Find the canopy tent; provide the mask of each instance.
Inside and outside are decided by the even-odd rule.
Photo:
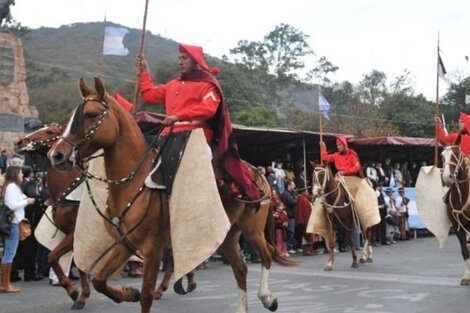
[[[429,164],[433,163],[434,153],[435,138],[407,137],[369,137],[367,138],[353,138],[349,140],[350,146],[352,148],[358,153],[363,163],[368,160],[373,161],[383,160],[384,158],[389,157],[394,161],[402,162],[403,161],[425,161]]]
[[[290,129],[247,126],[233,124],[233,129],[242,158],[255,165],[268,165],[275,160],[282,160],[296,167],[303,164],[305,154],[307,160],[319,160],[320,155],[319,148],[320,132],[294,130]],[[434,138],[404,137],[378,137],[356,138],[351,135],[328,133],[322,133],[329,152],[335,151],[335,137],[339,135],[346,137],[350,146],[358,153],[363,164],[368,160],[375,161],[390,157],[394,162],[413,161],[425,161],[429,164],[433,162],[434,154]],[[160,122],[165,118],[163,114],[148,112],[137,112],[136,119],[138,124]]]

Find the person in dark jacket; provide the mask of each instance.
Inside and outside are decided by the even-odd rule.
[[[288,253],[292,254],[297,252],[296,248],[295,236],[294,238],[295,230],[295,218],[296,214],[295,213],[297,202],[297,198],[295,190],[296,184],[292,181],[288,180],[286,183],[286,187],[285,191],[281,195],[281,200],[284,204],[286,208],[285,209],[287,213],[289,221],[288,222],[288,239],[287,241]]]

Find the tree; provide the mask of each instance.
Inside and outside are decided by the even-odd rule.
[[[307,43],[309,36],[289,25],[281,23],[272,31],[265,36],[262,42],[256,42],[243,40],[238,42],[238,46],[230,50],[231,55],[237,64],[241,64],[251,70],[255,70],[262,73],[266,76],[270,74],[275,76],[278,82],[283,82],[301,79],[297,71],[305,68],[305,64],[303,58],[314,53]]]
[[[280,125],[280,121],[276,110],[274,107],[262,106],[255,106],[250,109],[239,112],[233,113],[233,118],[234,122],[242,124],[248,126],[261,126],[274,127]]]
[[[307,74],[307,81],[310,81],[316,78],[317,79],[322,83],[327,85],[331,83],[331,81],[328,76],[332,74],[336,73],[339,68],[339,67],[335,66],[325,57],[321,57],[317,62],[318,64],[314,69],[310,70]]]
[[[387,78],[385,73],[377,70],[373,70],[368,74],[364,74],[363,79],[359,84],[361,99],[363,101],[373,105],[380,106],[380,105],[384,99],[384,97],[387,92],[386,82],[386,78]]]

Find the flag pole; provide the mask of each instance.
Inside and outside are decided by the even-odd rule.
[[[141,32],[141,38],[140,45],[137,56],[142,56],[144,48],[145,39],[146,27],[147,16],[148,6],[149,0],[146,0],[143,20],[143,24]],[[134,105],[131,112],[135,117],[136,110],[138,103],[138,98],[140,90],[139,77],[139,72],[138,70],[136,77],[136,79],[134,91]]]
[[[435,115],[439,116],[439,86],[439,69],[440,65],[439,44],[439,31],[438,29],[437,50],[437,58],[436,79],[436,94]],[[435,133],[434,162],[434,166],[438,167],[438,125],[439,124],[435,123]]]
[[[321,111],[320,104],[320,98],[321,94],[320,87],[318,84],[318,92],[317,97],[318,105],[317,103],[319,115],[319,121],[320,143],[323,142],[323,115],[322,117],[323,112]],[[323,161],[321,155],[321,145],[320,147],[320,164],[323,165]]]

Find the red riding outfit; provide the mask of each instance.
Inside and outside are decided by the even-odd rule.
[[[325,146],[321,146],[321,157],[323,161],[333,162],[338,172],[341,171],[346,176],[361,176],[361,166],[359,158],[356,152],[348,147],[346,139],[342,137],[337,137],[336,143],[344,145],[344,151],[340,153],[341,152],[336,152],[332,154],[328,154],[327,150]]]
[[[254,201],[259,201],[261,197],[260,191],[251,177],[250,170],[246,164],[241,161],[236,143],[233,136],[230,116],[224,101],[222,88],[215,76],[219,73],[219,68],[210,69],[205,62],[202,48],[197,46],[179,45],[179,53],[187,53],[201,68],[188,73],[182,73],[180,77],[176,78],[165,84],[154,86],[150,73],[145,72],[140,75],[140,85],[143,100],[148,103],[165,104],[166,116],[176,116],[178,120],[174,125],[173,132],[179,132],[203,128],[208,143],[216,148],[220,166],[234,179],[239,183],[247,197]],[[166,127],[161,134],[168,134],[170,128]]]
[[[455,132],[447,135],[441,123],[437,123],[437,136],[438,140],[444,143],[449,144],[454,144],[459,145],[462,151],[466,156],[470,156],[470,135],[467,133],[470,128],[470,115],[464,114],[466,113],[460,112],[459,120],[463,122],[465,129],[458,132]]]

